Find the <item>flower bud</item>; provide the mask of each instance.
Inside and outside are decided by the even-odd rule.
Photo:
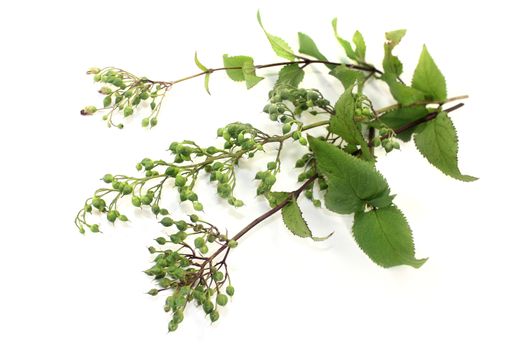
[[[225,306],[227,304],[228,300],[228,299],[227,295],[220,293],[219,293],[216,298],[216,303],[221,306]]]
[[[97,74],[101,72],[100,68],[96,67],[90,67],[87,71],[86,73],[89,75],[93,74]]]
[[[83,109],[82,109],[80,113],[83,115],[91,115],[97,112],[97,110],[98,110],[96,106],[94,106],[90,105],[92,106],[87,106]]]
[[[219,319],[219,315],[218,311],[214,310],[210,313],[210,318],[211,322],[215,322]]]
[[[229,248],[236,248],[238,246],[238,242],[235,240],[232,239],[227,242],[229,243],[227,243]]]
[[[107,174],[101,179],[106,183],[112,183],[114,178],[113,177],[111,174]]]
[[[226,288],[226,292],[230,297],[234,295],[235,290],[233,286],[232,285],[228,285]]]
[[[125,118],[126,117],[131,116],[133,113],[133,108],[129,106],[127,106],[125,107],[123,113]]]
[[[168,227],[172,226],[174,223],[173,219],[172,219],[169,217],[164,217],[160,222],[163,226]]]

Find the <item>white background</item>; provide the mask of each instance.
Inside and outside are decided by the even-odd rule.
[[[0,202],[0,349],[45,349],[173,348],[258,349],[277,348],[318,349],[334,346],[361,349],[524,348],[524,277],[523,175],[521,171],[523,140],[523,19],[514,1],[480,2],[329,1],[201,2],[157,1],[29,1],[3,2],[0,8],[2,122],[0,128],[2,198]],[[253,55],[258,63],[277,61],[254,18],[259,7],[268,30],[296,46],[296,31],[304,31],[313,37],[324,54],[336,60],[344,55],[332,36],[330,20],[338,15],[341,35],[349,38],[357,28],[367,39],[369,60],[380,66],[384,31],[407,27],[408,33],[397,51],[404,62],[408,82],[424,42],[447,78],[449,95],[470,94],[466,106],[452,115],[460,136],[460,167],[465,173],[481,177],[477,182],[467,184],[452,180],[427,164],[410,143],[379,161],[378,167],[385,174],[414,231],[417,256],[430,258],[422,268],[378,268],[358,249],[349,232],[352,219],[314,210],[305,203],[305,212],[317,234],[337,231],[330,241],[316,244],[289,235],[277,216],[247,235],[231,256],[230,267],[237,294],[212,327],[199,311],[190,310],[177,333],[167,334],[168,316],[162,310],[163,300],[145,295],[152,283],[142,272],[151,262],[146,249],[160,230],[149,215],[133,216],[132,226],[103,227],[105,234],[78,235],[72,220],[86,197],[102,184],[98,179],[107,172],[134,174],[134,164],[145,156],[160,158],[171,141],[186,138],[212,142],[217,127],[239,119],[264,128],[271,125],[261,111],[272,76],[249,92],[220,73],[211,78],[212,97],[204,92],[201,79],[174,86],[155,130],[141,130],[137,118],[123,130],[107,129],[99,118],[79,116],[81,106],[102,102],[90,77],[83,75],[87,67],[113,65],[156,79],[170,80],[196,72],[192,59],[196,49],[205,65],[220,66],[223,53]],[[251,177],[258,167],[250,164],[241,181],[249,191],[240,192],[248,206],[236,214],[212,196],[207,199],[207,216],[233,233],[266,208],[266,204],[252,195]],[[316,67],[305,84],[323,87],[332,99],[340,90],[321,67]],[[294,180],[282,180],[277,188],[296,187]]]

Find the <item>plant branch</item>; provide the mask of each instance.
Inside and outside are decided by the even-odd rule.
[[[288,61],[265,64],[255,65],[254,68],[257,69],[262,69],[274,67],[283,66],[294,64],[303,64],[303,68],[311,64],[339,65],[343,65],[351,69],[355,70],[371,72],[372,73],[383,74],[381,71],[372,66],[366,66],[354,64],[347,64],[334,62],[326,60],[311,60],[306,58],[296,61]],[[178,83],[212,73],[219,71],[236,70],[241,70],[244,68],[240,66],[230,67],[211,68],[192,75],[175,80],[167,82],[157,81],[152,81],[150,82],[163,84],[170,87]]]
[[[430,104],[434,104],[443,105],[443,104],[459,100],[466,99],[470,96],[467,95],[459,95],[461,96],[457,96],[446,99],[441,101],[427,100],[418,101],[406,107],[414,106],[418,106]],[[376,115],[380,115],[381,114],[404,106],[398,103],[375,110]]]

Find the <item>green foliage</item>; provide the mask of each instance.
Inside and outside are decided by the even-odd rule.
[[[462,174],[459,169],[457,156],[458,150],[458,141],[455,127],[446,112],[440,112],[437,117],[419,127],[415,136],[415,143],[418,149],[425,158],[433,165],[447,175],[459,180],[468,182],[477,180],[477,178],[472,176]]]
[[[233,80],[239,82],[244,80],[248,89],[249,89],[265,78],[256,76],[255,69],[252,57],[246,56],[229,56],[225,54],[223,57],[224,66],[231,69],[226,70],[229,77]]]
[[[341,95],[335,106],[335,115],[330,120],[330,131],[337,135],[341,136],[346,142],[352,146],[359,146],[365,160],[374,160],[368,148],[368,145],[363,136],[354,118],[355,110],[355,106],[352,88],[350,87]]]
[[[412,237],[412,232],[402,212],[396,207],[392,205],[366,212],[360,212],[355,215],[353,227],[354,238],[360,247],[374,262],[383,267],[391,267],[401,265],[409,265],[413,267],[418,268],[425,263],[427,259],[416,259]]]
[[[420,267],[427,259],[416,259],[411,231],[403,214],[393,203],[394,198],[385,179],[375,167],[377,156],[402,148],[398,140],[409,141],[414,133],[416,146],[429,162],[446,174],[460,180],[471,181],[476,178],[460,173],[457,160],[458,146],[457,134],[447,112],[460,108],[460,104],[447,109],[444,105],[462,97],[447,99],[445,79],[424,46],[410,86],[402,81],[403,64],[392,52],[405,35],[405,29],[387,32],[381,71],[366,60],[366,44],[360,32],[356,31],[350,42],[338,36],[336,19],[331,22],[335,36],[352,63],[328,60],[309,35],[299,32],[299,53],[308,57],[296,55],[284,40],[266,32],[258,12],[257,19],[276,55],[287,60],[257,65],[251,56],[223,56],[224,67],[210,68],[203,64],[195,53],[194,60],[199,72],[175,80],[156,81],[113,67],[88,69],[102,94],[101,107],[87,105],[81,113],[87,116],[101,114],[108,125],[123,128],[124,124],[114,121],[117,117],[130,120],[139,116],[144,127],[157,126],[160,108],[172,86],[194,78],[203,78],[208,94],[210,75],[218,71],[225,71],[231,80],[245,83],[248,90],[263,80],[262,70],[275,69],[278,74],[275,85],[270,89],[263,111],[275,127],[267,130],[242,121],[228,122],[216,131],[216,142],[204,145],[190,140],[176,140],[169,143],[167,156],[162,159],[143,158],[134,166],[138,173],[128,175],[107,173],[101,179],[103,184],[84,202],[74,221],[80,233],[97,233],[130,222],[128,216],[139,209],[158,225],[153,244],[148,250],[152,256],[152,266],[145,271],[156,286],[146,294],[165,298],[164,310],[169,313],[168,332],[178,330],[188,304],[194,304],[212,322],[218,321],[223,307],[227,306],[235,292],[228,268],[228,258],[251,229],[279,211],[285,225],[293,235],[318,241],[330,238],[314,236],[303,216],[299,203],[327,209],[340,214],[354,214],[353,234],[361,249],[377,264],[384,267],[403,265]],[[215,209],[200,199],[201,191],[212,190],[220,202],[233,210],[246,204],[238,195],[237,184],[247,180],[238,171],[251,161],[255,163],[252,193],[243,193],[244,197],[265,196],[271,207],[235,234],[229,235],[227,229],[210,223],[202,216]],[[326,65],[330,76],[341,82],[344,88],[334,104],[323,95],[324,86],[301,87],[306,73],[313,64]],[[382,99],[367,96],[368,84],[379,80],[385,82],[398,103],[376,109]],[[276,192],[283,174],[288,176],[294,171],[298,172],[297,187]],[[281,159],[284,154],[297,154],[293,170]],[[165,200],[165,193],[175,191],[179,201]],[[256,163],[260,153],[273,157]],[[98,217],[107,223],[93,221]]]
[[[342,214],[349,214],[362,211],[365,205],[375,199],[384,196],[389,193],[388,184],[381,174],[370,163],[348,154],[339,148],[331,144],[309,136],[308,140],[317,161],[317,169],[327,182],[328,188],[325,197],[326,207],[332,211]]]
[[[312,38],[302,32],[298,33],[299,43],[299,52],[306,55],[316,58],[318,60],[327,61],[327,58],[319,50]],[[333,64],[324,64],[330,69],[332,69],[336,66]]]
[[[410,107],[403,107],[397,108],[382,114],[381,119],[382,122],[392,129],[396,129],[424,117],[429,113],[428,109],[424,106],[414,106]],[[415,128],[413,127],[401,133],[396,134],[396,137],[406,142],[410,141],[410,140]]]
[[[285,201],[289,202],[281,209],[282,218],[285,225],[294,235],[304,238],[310,238],[315,241],[322,241],[328,239],[331,235],[331,234],[324,237],[314,237],[304,218],[293,193],[283,192],[268,192],[267,198],[271,207],[274,207]]]
[[[269,34],[264,27],[262,22],[259,10],[257,13],[257,19],[259,24],[261,28],[264,32],[271,45],[272,49],[273,49],[277,56],[290,60],[290,61],[294,61],[296,57],[291,48],[284,40],[279,37]]]
[[[427,50],[426,46],[423,47],[419,60],[412,79],[412,87],[425,93],[425,97],[430,100],[439,101],[444,101],[447,97],[446,82],[444,77]]]
[[[395,76],[395,77],[399,77],[403,71],[403,66],[401,62],[398,57],[392,54],[393,49],[398,45],[406,33],[406,30],[398,30],[385,33],[386,39],[387,40],[384,46],[384,50],[383,69],[386,74],[391,74]]]
[[[277,79],[276,85],[281,85],[293,87],[297,88],[302,81],[305,75],[304,70],[300,68],[298,64],[294,63],[283,67],[279,72],[278,81]]]

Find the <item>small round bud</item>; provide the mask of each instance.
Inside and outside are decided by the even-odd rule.
[[[192,214],[191,216],[190,214],[190,218],[191,222],[195,223],[196,222],[200,219],[199,218],[196,214]]]
[[[291,124],[287,123],[283,125],[282,130],[283,134],[286,134],[290,132],[291,130]]]
[[[96,67],[90,67],[87,71],[86,73],[90,75],[93,74],[97,74],[101,72],[100,68]]]
[[[90,225],[90,231],[94,233],[100,232],[99,229],[99,225],[97,224],[92,224],[94,225]]]
[[[185,185],[187,180],[186,177],[183,176],[179,174],[177,176],[176,174],[175,184],[177,187],[181,187]]]
[[[150,119],[148,118],[143,118],[141,122],[141,126],[145,128],[149,126],[150,122]]]
[[[147,294],[152,295],[150,296],[155,296],[157,295],[159,291],[156,289],[152,289],[148,291]]]
[[[180,220],[176,222],[175,223],[176,226],[179,231],[183,231],[187,229],[188,226],[186,222],[182,220]]]
[[[194,246],[198,249],[204,246],[205,244],[205,242],[203,238],[201,237],[199,237],[194,240]]]
[[[141,198],[137,196],[133,196],[132,199],[132,205],[136,207],[140,207],[142,203],[141,200]]]
[[[164,245],[167,242],[165,238],[163,237],[159,237],[154,240],[160,245]]]
[[[219,271],[217,271],[213,273],[212,277],[214,281],[219,282],[223,280],[224,279],[224,275],[223,272]]]
[[[115,210],[110,210],[107,214],[107,220],[113,223],[115,222],[119,215],[119,213]]]
[[[113,175],[109,174],[107,174],[101,179],[106,183],[112,183],[114,178]]]
[[[302,137],[299,138],[299,143],[304,146],[308,145],[307,144],[307,142],[306,138]]]
[[[292,134],[292,138],[295,140],[299,140],[301,137],[301,132],[299,131],[294,131]]]
[[[172,226],[174,223],[173,219],[172,219],[169,217],[164,217],[160,222],[163,226],[168,227]]]
[[[83,115],[91,115],[97,112],[97,110],[98,110],[96,106],[87,106],[83,109],[82,109],[80,113]]]
[[[274,161],[267,163],[267,169],[269,170],[273,170],[277,168],[277,163]]]
[[[205,300],[203,304],[203,309],[206,314],[208,314],[212,312],[214,308],[214,304],[209,300]]]
[[[234,295],[235,290],[233,286],[232,285],[228,285],[226,288],[226,292],[230,297]]]
[[[133,113],[133,108],[131,106],[127,106],[125,107],[123,113],[125,118],[126,117],[131,116]]]
[[[194,210],[198,211],[202,211],[203,210],[203,206],[200,202],[196,201],[195,202],[194,200],[193,205]]]
[[[219,319],[219,315],[218,311],[214,310],[210,313],[210,318],[211,322],[215,322]]]
[[[227,295],[220,293],[219,293],[216,298],[216,303],[221,306],[225,306],[227,304],[228,300],[228,299]]]
[[[238,246],[238,242],[236,240],[230,239],[227,244],[229,248],[236,248]]]

